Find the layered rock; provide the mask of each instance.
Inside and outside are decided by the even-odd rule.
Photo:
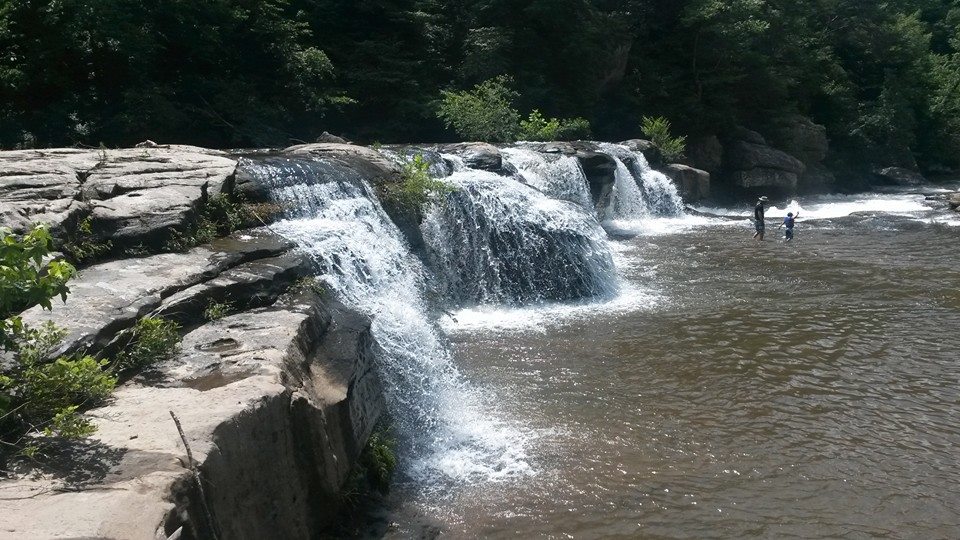
[[[195,216],[197,209],[210,197],[230,189],[237,161],[221,152],[186,146],[157,146],[132,149],[81,150],[77,149],[29,150],[0,153],[0,224],[21,233],[37,222],[48,223],[56,237],[65,238],[81,220],[89,218],[95,234],[122,246],[148,245],[166,237],[172,229],[185,227]]]
[[[504,168],[505,163],[499,149],[492,144],[475,142],[468,142],[445,145],[441,145],[438,150],[445,153],[454,154],[460,156],[468,167],[476,169],[485,170],[501,174],[511,175],[516,172]]]
[[[657,169],[665,174],[677,185],[683,199],[688,202],[694,202],[709,198],[710,194],[710,173],[686,165],[678,164],[669,164]]]
[[[798,181],[798,188],[807,191],[822,191],[830,189],[835,182],[835,177],[823,163],[829,152],[829,143],[826,132],[826,127],[815,123],[808,118],[800,115],[792,115],[779,120],[771,133],[771,137],[775,146],[800,160],[806,166]]]
[[[724,168],[728,177],[736,187],[743,189],[771,188],[781,192],[792,192],[796,190],[799,178],[805,169],[804,163],[785,152],[769,147],[761,134],[743,128],[735,129],[724,151]]]
[[[917,186],[927,182],[923,175],[916,171],[899,167],[888,167],[874,172],[875,177],[882,183],[903,186]]]
[[[32,326],[51,320],[69,332],[61,351],[109,352],[118,335],[144,315],[161,315],[181,321],[189,331],[183,338],[180,354],[119,388],[108,405],[87,413],[99,430],[89,439],[64,446],[61,453],[30,475],[0,482],[6,497],[0,519],[0,538],[82,537],[151,538],[219,538],[317,537],[338,511],[337,494],[383,408],[382,390],[372,364],[374,351],[368,320],[310,291],[288,293],[298,278],[310,271],[309,263],[286,242],[263,229],[243,232],[189,252],[107,263],[85,269],[71,283],[72,293],[66,305],[55,305],[53,311],[28,310],[23,319]],[[198,466],[206,498],[201,497],[169,411],[179,416]],[[208,302],[227,300],[244,312],[205,324],[198,315]]]
[[[723,147],[718,137],[714,135],[692,138],[687,144],[685,152],[687,157],[686,164],[695,168],[703,170],[714,176],[721,172],[723,164]]]

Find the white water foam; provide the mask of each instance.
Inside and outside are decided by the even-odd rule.
[[[576,158],[569,156],[547,156],[542,153],[531,149],[520,147],[505,148],[501,151],[507,162],[516,167],[526,183],[552,198],[569,201],[588,209],[592,209],[592,205],[588,182],[581,166]]]
[[[271,226],[273,230],[293,241],[316,262],[325,285],[338,293],[343,302],[372,318],[372,333],[376,340],[378,369],[405,459],[403,471],[419,488],[432,489],[452,481],[460,483],[499,481],[532,473],[524,450],[533,433],[498,419],[491,395],[464,382],[437,327],[428,317],[429,310],[422,293],[425,289],[426,272],[372,194],[372,189],[364,180],[350,177],[328,164],[293,161],[269,165],[259,164],[250,168],[273,187],[273,195],[292,211],[289,218]]]

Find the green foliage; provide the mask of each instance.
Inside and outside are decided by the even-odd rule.
[[[518,94],[509,88],[511,81],[508,77],[498,76],[474,86],[472,90],[458,91],[442,91],[443,98],[438,110],[438,115],[448,128],[452,128],[462,137],[469,140],[492,142],[511,142],[516,138],[520,116],[511,103]]]
[[[179,333],[180,327],[177,323],[156,317],[142,317],[133,328],[130,341],[126,348],[116,355],[116,365],[120,371],[133,371],[148,367],[172,358],[179,348],[180,337]]]
[[[92,218],[88,216],[78,224],[76,230],[70,233],[66,242],[63,246],[63,252],[76,263],[79,264],[96,260],[111,250],[113,246],[112,241],[108,240],[101,240],[94,235],[92,229]]]
[[[584,118],[563,119],[543,117],[539,110],[534,109],[526,120],[520,120],[519,139],[529,141],[550,141],[582,139],[590,137],[590,122]]]
[[[65,261],[43,262],[52,249],[52,239],[46,226],[39,225],[20,237],[0,228],[0,350],[13,346],[12,338],[23,331],[22,322],[16,314],[33,305],[39,305],[46,309],[52,309],[51,299],[59,295],[64,302],[69,289],[65,283],[76,273],[74,267]]]
[[[642,131],[646,136],[650,137],[651,141],[659,147],[667,161],[674,161],[682,159],[686,145],[686,136],[673,137],[671,133],[671,125],[670,121],[663,117],[645,117],[642,118]]]
[[[209,198],[200,210],[197,217],[186,231],[174,230],[163,247],[169,251],[181,252],[202,244],[208,243],[218,237],[228,235],[243,226],[249,218],[251,209],[247,208],[241,203],[233,200],[225,194],[220,194]]]
[[[428,205],[441,201],[446,195],[454,191],[454,187],[440,180],[432,178],[429,173],[429,163],[418,153],[401,167],[401,181],[397,184],[392,184],[385,186],[386,192],[385,196],[386,200],[407,208],[421,209]]]
[[[360,457],[359,463],[366,471],[368,481],[373,488],[382,493],[388,493],[391,479],[396,466],[396,459],[394,450],[395,442],[383,432],[379,431],[371,435]]]
[[[20,453],[33,458],[45,445],[41,437],[82,438],[94,432],[94,425],[80,415],[80,411],[103,402],[116,385],[117,378],[105,370],[108,362],[88,356],[60,357],[52,361],[46,360],[61,342],[66,332],[49,322],[38,329],[25,328],[13,341],[14,363],[0,378],[0,454]]]
[[[235,307],[233,303],[228,301],[222,302],[218,302],[211,299],[203,311],[203,317],[208,321],[214,321],[222,319],[234,311]]]

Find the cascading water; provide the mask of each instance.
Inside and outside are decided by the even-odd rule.
[[[594,217],[582,207],[570,202],[551,199],[539,191],[517,181],[484,171],[466,170],[455,173],[446,180],[457,188],[444,204],[432,207],[421,228],[431,256],[431,264],[444,286],[448,297],[461,303],[517,303],[609,297],[616,292],[618,282],[612,258],[603,231]]]
[[[372,317],[372,332],[379,348],[377,361],[387,400],[406,458],[406,472],[425,489],[445,478],[464,480],[505,477],[524,473],[529,469],[523,458],[523,435],[496,420],[482,394],[463,382],[436,327],[428,317],[429,310],[423,294],[427,275],[419,260],[412,255],[401,234],[377,202],[370,185],[349,168],[320,161],[304,159],[269,158],[256,161],[242,160],[242,167],[272,189],[272,197],[287,210],[286,219],[271,226],[274,231],[293,241],[315,261],[322,281],[348,305]]]
[[[683,213],[683,203],[675,185],[666,176],[651,168],[642,153],[632,151],[625,146],[608,143],[600,143],[599,148],[613,158],[616,163],[615,182],[613,190],[613,199],[604,216],[605,220],[624,220],[635,221],[653,217],[663,217],[678,216]]]
[[[502,153],[505,159],[517,169],[527,184],[538,189],[545,194],[552,198],[569,201],[588,209],[592,207],[590,192],[586,177],[580,163],[575,157],[567,156],[549,156],[531,149],[520,147],[502,149]]]

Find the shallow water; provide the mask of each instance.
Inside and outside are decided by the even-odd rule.
[[[608,303],[508,309],[491,306],[461,311],[440,322],[453,343],[456,360],[465,377],[497,399],[494,413],[520,427],[524,473],[425,486],[401,479],[386,508],[387,536],[598,538],[822,537],[960,538],[960,334],[960,273],[957,254],[960,219],[943,211],[932,211],[914,194],[800,200],[796,240],[784,245],[768,222],[768,241],[755,244],[747,210],[699,209],[713,214],[618,224],[641,234],[634,239],[612,242],[621,281],[621,296]]]

